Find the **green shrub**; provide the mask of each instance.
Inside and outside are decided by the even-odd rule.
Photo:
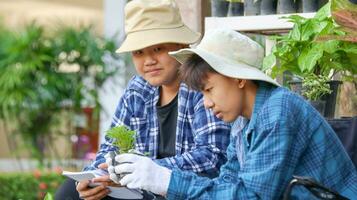
[[[21,172],[15,173],[5,173],[0,174],[0,199],[7,200],[32,200],[43,199],[47,193],[54,194],[56,190],[59,186],[64,180],[64,178],[61,174],[53,172],[46,172],[36,171],[32,173],[28,172],[19,173]]]

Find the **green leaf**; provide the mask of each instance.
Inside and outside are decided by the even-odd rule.
[[[322,19],[329,17],[331,12],[330,13],[330,8],[331,4],[329,1],[328,3],[323,6],[323,7],[319,9],[317,13],[315,14],[314,18],[316,18],[320,20],[324,20]]]
[[[266,56],[263,61],[263,66],[262,71],[266,71],[276,65],[276,58],[274,54],[269,54],[271,55]]]
[[[301,37],[300,29],[299,25],[294,25],[293,29],[292,30],[289,34],[289,38],[293,39],[291,40],[299,41]]]
[[[44,199],[45,200],[54,200],[54,198],[52,194],[51,193],[47,193]]]
[[[302,72],[312,72],[316,66],[317,60],[321,58],[323,54],[323,50],[317,47],[314,47],[310,49],[304,49],[304,50],[301,54],[298,59],[298,65]]]
[[[315,33],[316,35],[315,28],[314,30],[315,25],[313,21],[307,21],[301,28],[301,39],[302,41],[306,41],[310,39],[310,37],[314,35]]]
[[[339,46],[340,42],[341,41],[333,40],[328,40],[330,41],[322,42],[315,45],[317,45],[325,51],[331,54],[335,52],[336,51],[340,50]]]

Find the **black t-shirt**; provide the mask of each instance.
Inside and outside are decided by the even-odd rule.
[[[159,122],[159,142],[158,157],[156,158],[162,158],[174,156],[176,154],[175,152],[176,130],[177,123],[178,109],[178,95],[176,95],[176,97],[168,104],[164,106],[157,106],[157,114]]]

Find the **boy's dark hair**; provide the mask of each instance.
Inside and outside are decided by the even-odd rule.
[[[199,56],[195,54],[193,54],[180,68],[180,74],[182,81],[188,85],[191,88],[195,90],[203,90],[204,84],[204,82],[207,77],[207,73],[210,72],[217,73],[208,63]]]

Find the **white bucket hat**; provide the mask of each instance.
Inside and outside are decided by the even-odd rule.
[[[196,54],[206,61],[214,70],[226,76],[234,78],[252,80],[258,80],[267,82],[277,86],[281,86],[277,82],[260,70],[264,56],[264,50],[260,45],[248,37],[236,31],[225,28],[220,29],[214,29],[207,32],[198,46],[194,48],[187,48],[168,53],[181,63],[183,63],[194,54]]]
[[[191,29],[184,24],[181,18],[179,9],[174,0],[131,0],[125,7],[125,22],[126,38],[123,43],[117,51],[117,53],[128,52],[144,48],[150,46],[163,43],[193,44],[199,40],[200,34],[191,30]]]

